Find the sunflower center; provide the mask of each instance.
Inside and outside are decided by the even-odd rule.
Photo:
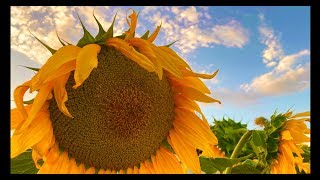
[[[61,113],[55,101],[51,101],[49,110],[55,136],[56,140],[61,148],[66,149],[71,156],[84,164],[98,168],[115,170],[124,169],[137,165],[151,157],[160,146],[162,141],[167,137],[169,131],[172,127],[172,123],[174,118],[174,105],[173,96],[169,82],[165,76],[160,81],[155,73],[150,73],[112,48],[107,48],[103,46],[98,56],[98,67],[92,71],[88,79],[76,90],[71,87],[75,84],[72,73],[66,85],[68,96],[66,106],[75,119],[71,119]]]

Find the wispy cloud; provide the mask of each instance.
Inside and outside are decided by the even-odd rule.
[[[160,44],[169,43],[179,39],[176,47],[184,54],[189,53],[200,47],[212,47],[215,45],[222,45],[228,47],[233,47],[240,48],[244,46],[249,40],[248,32],[239,22],[235,20],[231,20],[224,24],[212,24],[211,21],[212,18],[209,14],[207,8],[199,7],[159,7],[155,8],[150,6],[146,11],[142,10],[142,18],[150,22],[155,24],[159,24],[159,22],[162,22],[162,31],[165,35],[157,41],[162,43]]]
[[[270,71],[259,76],[254,78],[250,83],[245,83],[240,85],[240,88],[246,93],[254,94],[258,97],[271,96],[283,95],[301,91],[309,87],[310,83],[310,66],[309,59],[310,51],[307,49],[288,55],[285,54],[281,44],[278,36],[274,32],[271,26],[269,26],[265,23],[265,19],[264,15],[260,14],[259,17],[261,21],[261,26],[259,27],[259,31],[261,36],[262,42],[266,47],[262,54],[263,62],[268,67],[273,67]],[[305,61],[298,64],[299,60],[303,60],[303,57]]]
[[[115,34],[118,35],[128,28],[125,19],[129,9],[126,7],[119,8],[109,7],[79,7],[50,6],[46,7],[36,6],[30,6],[26,7],[11,7],[11,48],[26,55],[31,59],[43,64],[51,54],[27,31],[30,31],[50,46],[56,49],[61,46],[56,36],[56,30],[60,37],[74,44],[80,39],[83,34],[81,26],[76,14],[76,11],[82,19],[87,28],[94,36],[98,30],[95,20],[92,15],[94,10],[95,15],[104,27],[109,27],[112,21],[113,16],[118,11],[115,26]],[[156,7],[148,6],[141,9],[137,29],[146,31],[145,24],[149,24],[149,27],[155,27],[162,22],[162,27],[161,34],[156,42],[160,45],[170,43],[176,40],[181,40],[176,43],[179,51],[183,54],[187,54],[201,47],[212,47],[215,45],[220,45],[239,48],[243,47],[249,40],[247,31],[237,20],[231,20],[224,24],[212,24],[211,18],[208,8],[204,7]],[[144,32],[137,31],[137,35],[141,35]]]

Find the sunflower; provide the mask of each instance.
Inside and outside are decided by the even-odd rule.
[[[271,170],[271,174],[295,174],[302,171],[302,170],[306,173],[310,173],[310,164],[303,161],[303,157],[300,155],[305,152],[300,147],[305,143],[310,142],[310,137],[306,136],[306,134],[310,134],[310,130],[305,123],[305,121],[310,122],[310,112],[304,112],[293,115],[290,111],[284,114],[285,119],[287,119],[279,129],[280,137],[280,141],[278,145],[277,157],[272,160]]]
[[[140,38],[135,37],[135,32],[138,16],[134,10],[127,20],[129,29],[119,36],[113,37],[113,27],[114,21],[106,33],[98,20],[94,17],[99,27],[99,33],[95,38],[87,31],[80,18],[81,24],[84,30],[84,36],[79,40],[78,45],[66,44],[58,37],[63,46],[56,51],[45,45],[53,54],[32,78],[15,89],[14,94],[14,100],[17,108],[11,110],[11,129],[15,130],[11,140],[11,158],[15,157],[32,147],[32,157],[40,173],[121,173],[184,173],[185,166],[194,173],[201,173],[199,160],[196,149],[205,151],[213,156],[214,152],[211,147],[217,144],[217,137],[211,132],[208,122],[195,101],[208,103],[221,102],[208,96],[211,92],[199,78],[208,79],[214,78],[218,70],[211,74],[202,74],[193,72],[189,65],[170,48],[170,44],[166,46],[158,46],[153,43],[160,31],[160,24],[149,37],[149,30]],[[29,88],[31,92],[38,92],[32,104],[24,105],[23,96]],[[45,162],[41,166],[37,161],[41,159]]]

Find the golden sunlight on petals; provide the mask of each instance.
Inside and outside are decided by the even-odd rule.
[[[170,61],[171,61],[178,66],[183,70],[185,68],[189,69],[190,71],[191,69],[191,68],[179,55],[170,48],[165,46],[159,46],[158,48],[163,52],[165,52],[170,59]]]
[[[160,148],[157,152],[155,158],[158,163],[158,165],[164,169],[164,171],[159,173],[166,174],[182,174],[183,172],[180,162],[178,160],[171,152],[164,148],[160,146]]]
[[[51,148],[48,154],[48,156],[44,162],[41,168],[38,172],[38,174],[51,174],[55,173],[57,167],[56,166],[57,163],[59,158],[59,149],[57,144],[54,144]]]
[[[281,132],[281,139],[286,140],[292,140],[293,139],[290,133],[290,131],[286,130],[285,130]]]
[[[162,68],[162,64],[160,60],[157,57],[152,49],[150,45],[150,43],[143,39],[137,38],[132,38],[128,40],[128,43],[132,46],[137,47],[139,52],[144,55],[152,62],[156,69],[157,74],[160,80],[162,79],[163,72]]]
[[[73,157],[70,161],[70,166],[69,173],[72,174],[79,174],[80,173],[79,168],[76,163],[75,159]]]
[[[299,117],[310,116],[310,112],[308,111],[300,113],[293,115],[295,116],[289,117],[291,118],[295,118]]]
[[[38,162],[39,159],[40,161],[41,157],[36,151],[32,150],[32,158],[37,169],[40,169],[41,166],[40,165]]]
[[[173,78],[171,78],[171,81],[173,81],[174,85],[177,86],[181,85],[184,86],[196,89],[197,90],[204,94],[209,94],[211,93],[207,86],[199,79],[194,77],[184,77],[183,79]]]
[[[94,167],[90,167],[90,168],[86,170],[84,174],[95,174],[95,168]]]
[[[28,116],[24,106],[23,99],[25,92],[28,90],[31,83],[31,79],[30,81],[28,81],[17,87],[14,91],[14,100],[17,108],[20,112],[24,120],[27,119]]]
[[[137,23],[138,19],[138,16],[134,10],[132,11],[134,12],[130,15],[129,16],[130,20],[131,18],[131,22],[130,24],[128,18],[126,19],[128,24],[130,27],[128,31],[126,31],[126,35],[125,39],[133,38],[134,36]]]
[[[20,109],[19,111],[16,107],[15,109],[11,109],[10,114],[10,129],[12,130],[17,128],[21,123],[25,121],[25,120],[22,115]],[[25,108],[26,112],[29,112],[30,111],[32,105],[26,105],[28,106],[24,106],[24,110]]]
[[[66,90],[65,86],[69,78],[70,74],[71,73],[64,74],[66,75],[61,76],[55,80],[54,89],[54,94],[56,102],[58,106],[62,113],[71,118],[73,118],[73,117],[69,112],[66,106],[65,107],[65,103],[68,99],[67,91]]]
[[[32,79],[31,87],[31,92],[35,91],[35,90],[39,89],[43,82],[48,78],[58,69],[64,64],[68,62],[76,59],[81,49],[81,48],[76,46],[70,45],[69,45],[61,47],[54,55],[52,55],[42,67],[39,71]]]
[[[196,152],[196,148],[192,147],[191,145],[187,144],[179,137],[174,129],[171,129],[169,132],[169,136],[168,141],[171,146],[174,150],[175,152],[178,156],[181,162],[186,164],[193,173],[199,174],[201,173],[200,164],[198,156]]]
[[[126,42],[121,39],[117,38],[111,38],[106,41],[106,45],[114,47],[114,48],[122,53],[131,60],[135,62],[149,72],[154,72],[156,71],[154,66],[152,62],[144,55],[135,50],[132,46],[128,45]]]
[[[72,71],[74,71],[76,67],[76,60],[73,60],[64,64],[58,69],[50,76],[44,81],[44,84],[56,79],[59,78],[59,77],[69,73]]]
[[[66,151],[64,151],[60,156],[58,160],[56,172],[58,174],[65,174],[69,173],[70,169],[71,165],[70,167],[71,163],[69,161],[68,152]]]
[[[135,165],[133,169],[133,174],[139,174],[139,170]]]
[[[52,127],[51,122],[49,118],[49,113],[47,112],[39,112],[34,120],[34,121],[26,130],[19,134],[14,133],[11,139],[11,158],[13,158],[17,156],[25,151],[30,148],[41,140],[48,132],[52,130]]]
[[[129,167],[126,172],[126,174],[133,174],[133,169],[130,167]]]
[[[76,67],[74,75],[75,82],[76,84],[72,87],[76,89],[77,88],[88,78],[92,70],[98,66],[98,61],[97,56],[101,49],[101,48],[99,45],[95,44],[88,44],[82,48],[77,57],[76,63]]]
[[[161,23],[150,36],[147,40],[147,41],[152,42],[155,40],[158,35],[159,32],[161,28]]]
[[[173,89],[174,91],[180,93],[185,96],[196,101],[207,103],[208,103],[216,102],[220,104],[222,103],[218,100],[212,98],[208,96],[207,96],[199,91],[193,88],[188,87],[184,86],[177,86],[173,87]]]
[[[220,70],[216,70],[213,74],[206,74],[196,73],[186,69],[181,69],[181,73],[182,72],[184,77],[186,77],[191,76],[200,78],[205,79],[211,79],[215,77],[219,71]]]
[[[15,133],[19,134],[20,133],[29,126],[36,116],[37,114],[40,110],[46,101],[48,96],[49,96],[53,87],[53,83],[48,83],[43,87],[41,88],[35,98],[31,109],[26,120],[23,124],[19,125],[16,130]]]

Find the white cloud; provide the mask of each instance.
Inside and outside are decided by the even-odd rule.
[[[179,41],[175,43],[177,48],[181,53],[185,54],[189,53],[198,48],[203,47],[213,47],[213,45],[222,45],[228,47],[232,47],[241,48],[248,42],[249,38],[247,30],[236,20],[231,20],[224,24],[212,24],[211,17],[208,12],[208,8],[202,7],[172,7],[170,10],[166,7],[156,7],[158,8],[147,7],[147,11],[142,10],[142,14],[141,18],[149,22],[154,23],[154,26],[162,22],[162,30],[159,32],[165,35],[160,35],[156,41],[156,44],[167,44],[179,39]]]
[[[261,37],[261,43],[265,45],[266,47],[263,51],[262,53],[263,61],[265,64],[269,64],[268,67],[275,65],[273,62],[270,66],[270,64],[269,63],[273,61],[274,62],[276,63],[276,61],[277,61],[283,57],[283,49],[278,36],[276,36],[274,30],[266,24],[265,20],[265,16],[263,14],[259,14],[258,17],[259,18],[261,22],[261,27],[260,25],[259,30]]]
[[[285,55],[278,37],[274,33],[273,29],[265,24],[265,19],[264,15],[260,14],[258,19],[262,20],[262,24],[259,29],[262,39],[261,43],[267,46],[263,53],[263,61],[267,67],[274,67],[268,72],[263,74],[256,77],[249,83],[240,84],[240,88],[245,92],[242,93],[253,94],[258,97],[284,95],[297,92],[302,91],[310,86],[310,66],[309,59],[310,51],[306,49],[289,55]],[[302,64],[296,62],[302,57],[306,57],[306,61]]]

